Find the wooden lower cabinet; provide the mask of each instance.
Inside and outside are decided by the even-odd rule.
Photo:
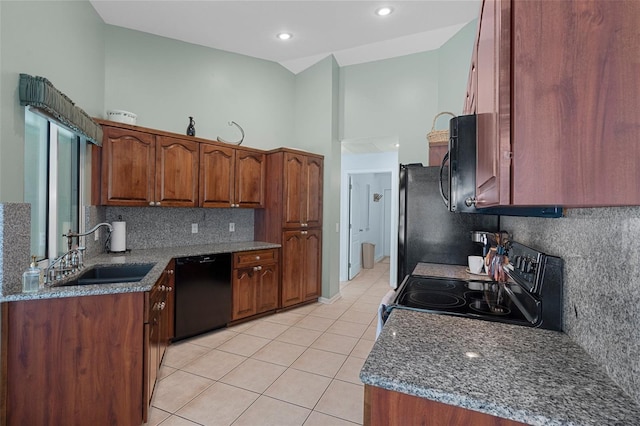
[[[443,425],[452,426],[525,426],[522,423],[434,401],[424,398],[384,389],[366,384],[364,390],[364,413],[363,426],[419,425],[428,426],[439,426]]]
[[[278,305],[279,279],[278,249],[262,250],[234,253],[233,262],[232,307],[232,320],[234,321],[277,309]]]
[[[282,243],[283,258],[288,260],[283,262],[281,306],[286,307],[316,299],[321,295],[321,271],[322,229],[309,229],[307,230],[292,230],[283,232]]]
[[[4,390],[3,418],[7,425],[126,425],[139,426],[143,420],[143,365],[144,293],[127,293],[11,302],[3,304],[2,335]]]

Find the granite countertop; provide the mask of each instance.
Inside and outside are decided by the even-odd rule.
[[[432,314],[394,308],[360,373],[361,380],[367,384],[533,425],[640,425],[640,406],[617,386],[587,353],[564,333],[553,331],[445,315]],[[423,265],[421,271],[434,271],[438,265]],[[458,274],[455,267],[446,273],[453,275]],[[476,353],[478,357],[470,358],[467,353]]]
[[[162,248],[158,249],[133,250],[124,254],[103,254],[84,260],[85,268],[95,265],[155,263],[155,265],[140,282],[74,286],[45,287],[36,292],[30,293],[19,292],[11,294],[5,294],[0,297],[0,302],[69,297],[107,294],[149,291],[157,281],[171,259],[181,257],[255,250],[274,248],[279,248],[280,244],[253,241],[245,242],[232,242],[191,246]]]

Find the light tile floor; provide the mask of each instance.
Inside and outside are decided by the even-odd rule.
[[[177,426],[212,425],[279,425],[333,426],[363,424],[363,385],[359,379],[359,372],[375,340],[378,304],[389,289],[389,264],[387,258],[370,269],[363,269],[354,280],[341,284],[341,298],[331,304],[315,303],[172,344],[167,350],[149,415],[148,425]]]

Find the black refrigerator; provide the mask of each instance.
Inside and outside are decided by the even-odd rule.
[[[412,273],[417,263],[422,262],[458,265],[467,265],[467,255],[482,255],[482,246],[471,241],[471,231],[484,231],[495,232],[499,230],[499,216],[494,215],[459,213],[450,212],[441,198],[439,182],[440,167],[425,167],[421,164],[400,165],[399,182],[399,200],[398,271],[398,285],[402,282],[405,276]]]

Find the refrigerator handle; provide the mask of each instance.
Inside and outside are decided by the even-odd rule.
[[[447,152],[443,158],[442,163],[440,168],[439,179],[439,184],[440,194],[446,207],[449,208],[449,200],[447,196],[445,194],[443,184],[443,172],[445,165],[449,159],[449,151],[447,151]]]

